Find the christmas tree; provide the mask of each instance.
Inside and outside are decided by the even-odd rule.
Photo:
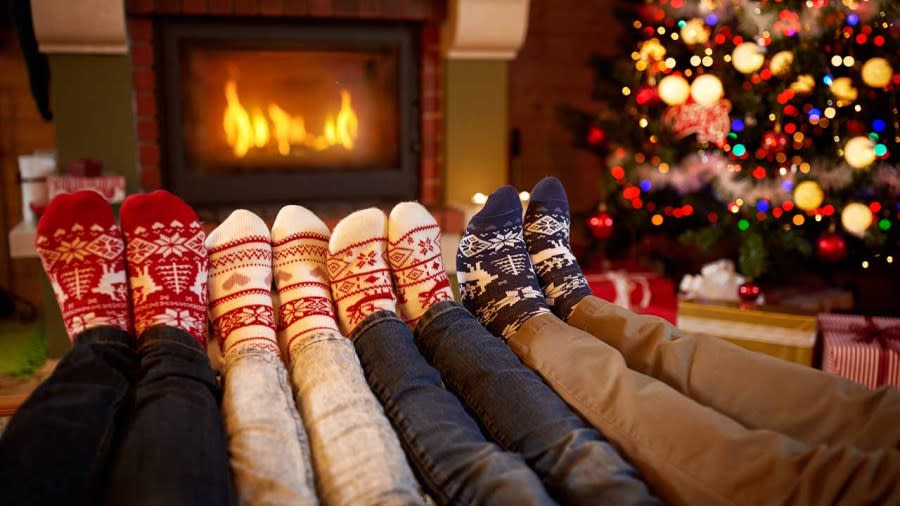
[[[588,230],[612,252],[629,248],[646,236],[677,237],[682,245],[736,259],[740,272],[751,278],[775,277],[799,266],[818,272],[848,267],[900,262],[900,118],[897,92],[900,88],[900,2],[889,0],[654,0],[631,5],[620,12],[631,29],[619,58],[593,61],[598,76],[595,97],[609,105],[609,112],[599,115],[567,110],[562,116],[576,134],[577,143],[601,156],[606,165],[601,202],[587,215]]]

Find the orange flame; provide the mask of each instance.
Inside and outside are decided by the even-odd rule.
[[[335,147],[340,147],[347,150],[353,149],[358,138],[359,119],[351,103],[351,93],[345,89],[340,90],[341,104],[336,116],[329,114],[324,123],[322,135],[315,135],[307,131],[304,116],[293,116],[276,104],[269,104],[267,109],[268,117],[258,108],[254,108],[251,115],[241,103],[237,91],[237,83],[230,79],[225,86],[226,106],[223,118],[223,126],[227,143],[237,158],[244,158],[251,148],[263,148],[273,141],[280,155],[286,156],[290,154],[292,147],[298,146],[320,151]]]

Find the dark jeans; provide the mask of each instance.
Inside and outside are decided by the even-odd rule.
[[[438,372],[430,366],[416,348],[412,332],[392,311],[381,311],[369,315],[353,333],[352,337],[369,385],[384,407],[387,415],[397,433],[414,470],[433,499],[440,504],[490,504],[503,505],[554,504],[537,477],[525,464],[519,455],[503,451],[493,443],[489,442],[455,396],[444,388]]]
[[[119,329],[104,327],[87,330],[78,336],[71,351],[60,361],[52,375],[37,388],[17,412],[0,439],[0,497],[3,504],[54,505],[70,503],[81,504],[180,505],[233,504],[226,438],[219,411],[219,388],[204,351],[191,336],[175,328],[159,326],[145,330],[139,345],[134,338]]]
[[[416,328],[416,341],[423,354],[439,371],[445,383],[478,418],[487,432],[505,449],[520,453],[542,479],[549,492],[560,502],[576,505],[615,504],[660,504],[634,469],[595,429],[588,425],[534,372],[522,363],[505,343],[485,329],[468,311],[451,300],[437,303],[424,314]]]

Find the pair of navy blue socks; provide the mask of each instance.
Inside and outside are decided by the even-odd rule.
[[[472,218],[461,241],[457,256],[457,273],[463,305],[491,332],[506,339],[530,318],[551,311],[563,320],[567,319],[575,305],[592,292],[571,250],[569,239],[570,218],[567,195],[558,178],[546,177],[534,187],[523,222],[519,193],[512,186],[505,186],[492,193],[481,211]]]

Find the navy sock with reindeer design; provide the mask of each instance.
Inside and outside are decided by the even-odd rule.
[[[571,249],[569,240],[570,220],[568,201],[564,188],[556,177],[546,177],[537,183],[531,193],[531,199],[524,220],[524,236],[532,262],[540,280],[547,302],[557,316],[565,320],[569,315],[576,304],[592,293],[585,277]]]
[[[512,186],[504,186],[491,194],[481,211],[472,218],[461,241],[457,255],[457,273],[463,305],[492,333],[507,339],[527,320],[537,315],[550,312],[540,288],[539,281],[532,267],[522,230],[522,210],[518,194]]]

